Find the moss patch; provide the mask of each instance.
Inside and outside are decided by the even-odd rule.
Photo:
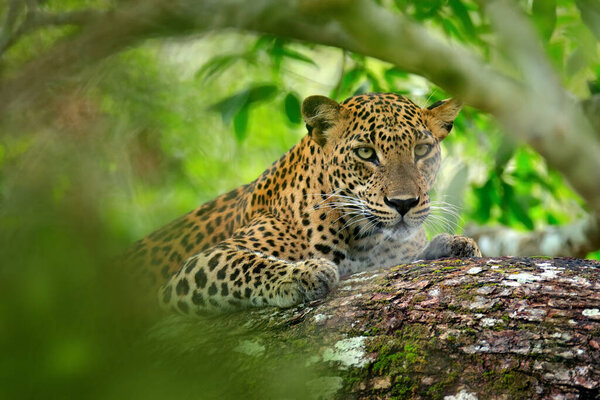
[[[418,395],[428,398],[441,399],[446,391],[455,384],[459,371],[453,371],[451,361],[445,357],[441,351],[436,351],[436,343],[431,328],[420,325],[410,325],[402,328],[392,335],[384,335],[373,338],[366,351],[377,354],[377,358],[371,365],[368,372],[369,377],[390,376],[393,385],[387,391],[393,399],[407,399]]]

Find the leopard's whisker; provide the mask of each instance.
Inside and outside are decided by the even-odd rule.
[[[377,221],[373,216],[371,219],[370,217],[368,224],[366,224],[355,236],[355,240],[359,234],[362,235],[364,234],[367,235],[375,231],[377,227]]]
[[[444,217],[445,216],[430,214],[428,217],[426,221],[428,220],[432,222],[437,222],[439,226],[443,227],[444,230],[450,232],[450,233],[454,232],[460,228],[459,224]]]
[[[434,205],[430,206],[430,207],[432,211],[433,212],[437,214],[447,214],[457,219],[462,219],[462,217],[460,213],[456,210],[451,209],[444,207]]]
[[[311,196],[319,196],[323,198],[317,205],[320,205],[330,199],[334,196],[338,195],[336,194],[342,189],[338,189],[331,192],[325,193],[311,193],[306,195],[306,197]]]
[[[355,240],[360,233],[361,235],[364,233],[366,234],[371,233],[376,226],[377,224],[378,223],[372,219],[374,218],[369,218],[369,220],[367,224],[362,227],[361,228],[355,237]]]
[[[350,220],[356,216],[356,213],[359,217],[361,214],[357,214],[357,210],[356,210],[353,211],[345,214],[343,212],[342,215],[332,222],[332,225],[336,223],[340,220],[346,217],[350,218]],[[341,228],[340,231],[344,229],[342,228]],[[346,221],[345,223],[347,223]]]
[[[343,230],[352,226],[353,225],[357,224],[362,221],[364,220],[368,220],[369,218],[369,214],[363,213],[356,215],[341,228],[340,230]],[[358,220],[357,218],[358,216]]]
[[[431,234],[435,235],[441,233],[446,232],[446,229],[442,228],[439,223],[430,219],[425,219],[427,220],[423,221],[423,226],[427,232],[428,231]]]
[[[446,202],[444,201],[437,200],[429,202],[431,206],[436,209],[440,209],[449,212],[453,212],[460,213],[461,207],[458,206],[458,205]]]
[[[462,223],[463,219],[461,215],[455,212],[451,212],[447,210],[435,209],[433,209],[431,214],[454,222],[458,225],[458,223]]]

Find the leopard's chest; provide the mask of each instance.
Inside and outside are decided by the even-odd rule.
[[[339,265],[340,276],[350,275],[354,273],[373,269],[388,268],[398,264],[414,260],[419,253],[426,245],[426,239],[422,228],[417,228],[410,231],[384,230],[375,235],[356,241],[347,251],[347,256]]]

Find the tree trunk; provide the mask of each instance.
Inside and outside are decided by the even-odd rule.
[[[192,321],[181,317],[169,317],[153,330],[152,338],[161,348],[212,366],[211,354],[237,384],[206,390],[217,397],[230,398],[240,384],[245,388],[244,398],[272,398],[317,398],[386,399],[390,398],[445,399],[597,399],[600,393],[600,262],[588,260],[535,258],[448,259],[402,265],[386,271],[364,272],[348,277],[324,300],[291,309],[259,309]],[[225,361],[229,352],[230,364]]]

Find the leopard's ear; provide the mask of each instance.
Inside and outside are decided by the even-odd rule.
[[[323,146],[327,140],[327,130],[334,126],[337,121],[340,117],[340,105],[335,101],[327,97],[315,95],[308,97],[303,101],[302,108],[302,113],[309,135],[319,146]]]
[[[444,139],[452,129],[454,120],[460,111],[462,104],[453,98],[449,99],[438,101],[423,110],[422,116],[425,124],[434,135],[436,137],[440,140]]]

